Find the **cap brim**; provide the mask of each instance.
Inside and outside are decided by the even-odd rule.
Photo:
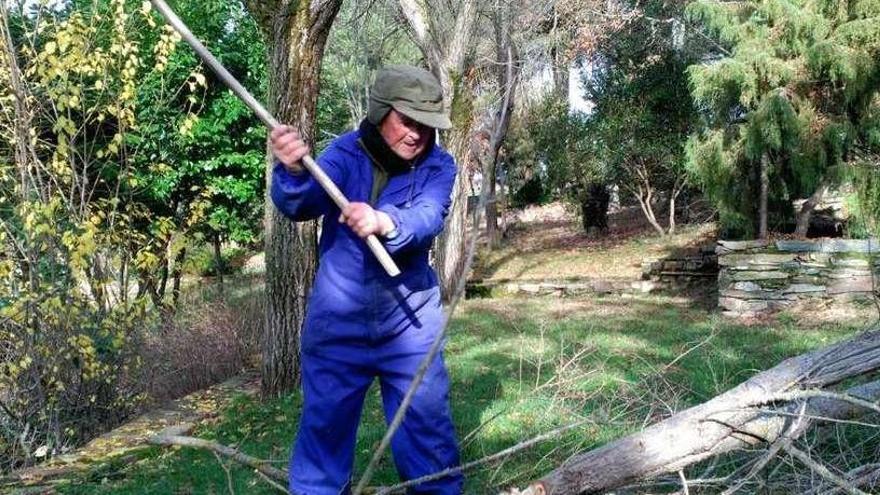
[[[446,130],[451,128],[452,124],[448,115],[444,113],[429,112],[416,110],[411,108],[407,108],[400,105],[392,105],[392,107],[400,113],[422,124],[435,129]]]

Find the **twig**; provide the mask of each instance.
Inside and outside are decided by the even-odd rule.
[[[255,470],[256,474],[267,483],[281,492],[286,494],[290,493],[285,487],[278,483],[274,480],[258,470]]]
[[[861,466],[845,474],[847,479],[851,479],[851,483],[856,487],[880,480],[880,463],[875,463]],[[842,490],[838,487],[822,493],[822,495],[835,495]],[[813,493],[819,493],[818,489],[817,491]]]
[[[523,450],[530,448],[536,444],[583,425],[589,422],[589,420],[584,420],[561,427],[518,444],[499,452],[465,464],[396,485],[380,490],[376,495],[384,495],[392,493],[430,481],[466,471],[484,464],[506,457]]]
[[[254,469],[263,474],[271,478],[280,482],[286,483],[288,479],[288,475],[286,471],[279,469],[267,464],[267,462],[247,455],[236,449],[215,442],[193,437],[170,435],[160,435],[149,439],[149,443],[162,446],[171,446],[175,445],[203,449],[222,455]]]
[[[690,495],[688,485],[688,481],[686,478],[683,470],[678,470],[678,474],[680,478],[682,486],[683,495]]]
[[[227,480],[227,484],[229,491],[230,495],[235,495],[231,473],[229,467],[223,461],[220,456],[216,451],[212,451],[212,453],[215,457],[225,473]]]
[[[715,337],[716,333],[713,332],[706,338],[679,355],[674,359],[663,367],[658,373],[659,374],[663,373],[673,366],[679,361],[688,355],[695,350],[701,347],[706,344],[710,341]]]
[[[780,436],[770,447],[767,451],[752,467],[749,472],[733,485],[724,491],[721,495],[731,495],[740,490],[747,483],[752,479],[773,459],[778,455],[779,451],[788,446],[790,446],[795,436],[797,436],[804,422],[807,402],[803,401],[797,417],[797,421]]]
[[[793,446],[789,445],[784,448],[787,452],[807,466],[822,477],[836,485],[850,495],[870,495],[860,490],[847,481],[831,472],[828,468],[812,459],[809,455]]]

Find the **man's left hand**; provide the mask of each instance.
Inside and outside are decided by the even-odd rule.
[[[373,209],[369,204],[352,202],[342,212],[339,221],[345,223],[361,238],[365,238],[371,235],[375,235],[384,236],[394,230],[395,226],[392,220],[386,213]]]

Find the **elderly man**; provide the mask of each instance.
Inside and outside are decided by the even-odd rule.
[[[427,259],[433,238],[441,232],[448,211],[456,171],[452,157],[436,143],[436,130],[451,127],[437,80],[427,71],[409,66],[391,66],[380,70],[371,92],[368,115],[357,130],[337,138],[317,161],[352,203],[341,212],[313,178],[303,170],[300,161],[309,149],[292,127],[278,127],[271,132],[272,149],[277,159],[270,194],[279,211],[298,221],[324,217],[319,249],[320,262],[302,334],[303,413],[290,464],[290,489],[293,494],[336,495],[349,492],[356,434],[365,395],[374,378],[379,378],[386,420],[393,418],[421,362],[444,323],[437,278]],[[458,465],[459,453],[449,409],[449,381],[441,353],[434,359],[391,443],[394,461],[402,479],[413,479]],[[399,277],[389,278],[361,239],[373,234],[378,235],[402,271]],[[420,485],[412,493],[453,494],[462,492],[460,474]]]

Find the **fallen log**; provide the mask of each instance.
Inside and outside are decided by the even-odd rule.
[[[880,382],[874,382],[850,389],[846,394],[829,393],[827,389],[846,380],[867,376],[880,369],[880,328],[876,328],[839,343],[786,360],[707,402],[680,412],[663,421],[634,434],[593,450],[575,456],[519,493],[526,495],[558,495],[603,493],[642,480],[677,472],[690,465],[734,450],[750,448],[763,444],[772,444],[783,438],[797,438],[813,421],[846,419],[869,410],[880,411],[877,402],[880,397]]]

